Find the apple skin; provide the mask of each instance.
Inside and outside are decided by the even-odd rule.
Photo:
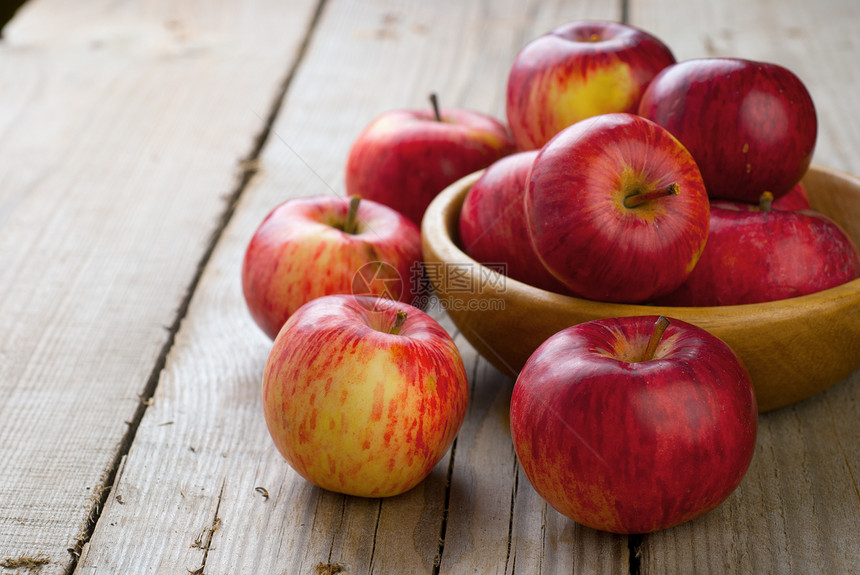
[[[617,22],[594,20],[580,20],[561,26],[531,41],[516,56],[508,76],[506,91],[506,116],[519,150],[539,149],[560,130],[580,120],[605,113],[622,112],[635,113],[644,90],[658,72],[676,61],[671,51],[662,41],[645,31]]]
[[[347,159],[345,180],[347,195],[367,198],[392,207],[403,214],[419,227],[425,210],[434,197],[449,185],[462,177],[486,167],[498,159],[515,151],[514,143],[506,126],[491,116],[476,111],[459,108],[441,108],[440,113],[442,121],[436,121],[433,110],[395,110],[384,113],[369,124],[353,143]]]
[[[450,335],[431,316],[407,304],[395,302],[379,307],[371,296],[330,295],[312,300],[291,316],[275,340],[263,373],[262,401],[265,420],[275,445],[292,468],[316,486],[335,492],[364,497],[387,497],[406,492],[425,478],[454,441],[465,416],[469,394],[467,378],[461,357]],[[407,316],[398,334],[389,333],[399,310]]]
[[[464,200],[459,219],[460,242],[466,254],[481,263],[504,264],[506,276],[545,290],[566,294],[570,291],[544,267],[532,246],[524,213],[524,196],[530,170],[538,151],[534,150],[515,153],[491,164],[473,185]]]
[[[709,512],[727,498],[742,481],[754,453],[757,433],[757,405],[748,374],[730,348],[721,340],[704,330],[679,320],[671,320],[651,361],[638,361],[653,330],[656,316],[638,316],[591,321],[571,327],[551,336],[530,357],[516,380],[510,407],[511,433],[518,460],[533,487],[554,509],[577,522],[596,529],[622,534],[648,533],[677,525]]]
[[[419,228],[395,210],[370,200],[361,200],[358,205],[356,234],[345,233],[342,228],[347,216],[349,201],[328,195],[290,199],[276,207],[267,215],[253,235],[246,249],[242,266],[243,295],[252,317],[262,330],[273,339],[292,313],[312,298],[338,293],[354,293],[357,274],[377,266],[393,276],[385,282],[369,278],[359,293],[384,296],[410,303],[414,301],[420,286],[411,280],[416,264],[422,261]]]
[[[639,114],[656,122],[669,130],[685,145],[696,160],[711,198],[756,203],[763,192],[770,191],[776,199],[785,194],[799,181],[810,165],[817,137],[817,118],[814,104],[803,82],[791,71],[779,65],[735,58],[702,58],[682,61],[662,70],[646,89],[639,106]]]
[[[525,199],[526,216],[533,247],[549,271],[572,292],[589,299],[612,302],[639,303],[672,291],[685,280],[695,265],[707,239],[709,215],[709,202],[696,164],[685,148],[667,131],[656,124],[633,114],[617,113],[589,118],[564,129],[542,148],[533,164]],[[677,183],[678,194],[652,200],[631,209],[624,205],[627,196],[637,191],[650,192],[664,189]]]
[[[657,299],[655,303],[672,306],[724,306],[774,301],[813,293],[839,285],[860,277],[860,257],[856,246],[841,227],[823,214],[809,210],[779,210],[761,211],[757,206],[728,202],[712,202],[709,237],[701,258],[687,280],[675,291]]]

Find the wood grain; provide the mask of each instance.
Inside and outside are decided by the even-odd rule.
[[[860,417],[856,398],[860,397],[860,372],[855,372],[833,388],[801,403],[761,416],[757,450],[750,469],[738,490],[710,515],[676,528],[645,537],[641,547],[642,573],[856,573],[860,572],[860,493],[858,489]],[[727,1],[707,3],[654,0],[633,0],[630,5],[631,21],[666,38],[680,59],[704,56],[736,56],[775,62],[789,67],[808,85],[819,114],[819,133],[814,162],[855,174],[860,173],[860,120],[856,113],[856,96],[860,83],[860,70],[856,65],[860,41],[850,30],[860,17],[860,5],[850,0],[826,0],[813,4],[792,0],[780,3]],[[837,215],[856,232],[858,219],[857,202],[846,205],[834,200],[816,205]],[[860,346],[848,352],[860,357]],[[676,18],[683,26],[673,25]]]
[[[342,194],[343,167],[351,140],[378,114],[391,108],[425,106],[428,93],[436,89],[444,104],[470,107],[502,116],[504,83],[511,58],[528,39],[557,24],[584,15],[615,17],[619,11],[601,5],[506,1],[483,5],[450,1],[419,4],[408,2],[328,1],[305,56],[290,87],[259,162],[260,172],[245,192],[204,273],[120,478],[78,569],[80,573],[135,571],[156,573],[170,565],[191,570],[205,566],[205,573],[313,573],[318,565],[343,566],[349,573],[560,572],[574,565],[596,566],[595,572],[619,573],[627,570],[626,540],[582,531],[542,503],[518,471],[506,428],[506,404],[512,382],[490,367],[459,335],[456,340],[470,368],[473,398],[467,422],[454,447],[421,485],[404,495],[383,501],[352,498],[318,490],[292,472],[273,448],[261,417],[259,382],[270,344],[250,319],[241,296],[238,271],[247,241],[267,211],[293,195]],[[198,534],[216,526],[209,550],[190,546]],[[119,541],[135,541],[132,547],[118,546]],[[442,312],[437,316],[457,333]]]
[[[300,7],[261,2],[174,3],[164,2],[119,3],[97,0],[71,3],[35,0],[26,4],[4,31],[0,55],[0,199],[0,427],[0,561],[13,565],[21,558],[45,558],[40,574],[67,572],[87,535],[125,442],[158,369],[175,319],[240,176],[240,161],[252,151],[267,114],[305,30]]]

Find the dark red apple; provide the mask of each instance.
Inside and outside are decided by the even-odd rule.
[[[800,179],[809,167],[817,138],[817,119],[814,104],[803,82],[791,71],[779,65],[734,58],[702,58],[682,61],[662,70],[646,89],[639,106],[639,114],[665,127],[685,145],[697,162],[710,197],[756,203],[763,192],[770,191],[776,199],[787,193]]]
[[[388,111],[377,118],[353,141],[347,161],[345,180],[347,194],[370,199],[394,208],[420,227],[424,211],[435,196],[446,187],[462,177],[486,167],[498,159],[516,151],[514,143],[506,126],[491,116],[477,111],[459,108],[436,108],[434,99],[434,109],[400,110]]]
[[[507,80],[506,103],[507,119],[519,150],[538,149],[560,130],[580,120],[604,113],[625,112],[635,113],[646,86],[661,69],[675,62],[675,58],[668,47],[656,37],[642,30],[619,22],[584,20],[563,25],[535,39],[525,46],[515,58]]]
[[[535,250],[549,271],[572,292],[593,300],[631,303],[642,302],[674,290],[684,281],[696,263],[707,239],[709,206],[701,176],[692,157],[676,138],[655,123],[632,114],[618,113],[589,118],[563,130],[541,149],[532,167],[525,203],[527,221]]]
[[[532,164],[537,155],[538,151],[526,151],[507,156],[490,165],[473,185],[464,200],[459,219],[460,241],[465,252],[476,261],[486,264],[500,264],[507,276],[539,288],[560,293],[569,293],[568,289],[546,270],[532,247],[524,212],[524,194]]]
[[[678,320],[643,316],[592,321],[567,328],[550,337],[529,358],[516,380],[510,407],[511,434],[518,460],[533,487],[552,507],[573,520],[593,528],[616,533],[646,533],[674,526],[710,511],[727,498],[743,479],[754,452],[757,432],[757,405],[748,374],[727,344],[705,330]]]
[[[729,202],[713,202],[708,240],[699,262],[685,282],[674,292],[656,299],[656,303],[673,306],[719,306],[755,303],[779,300],[813,293],[839,285],[860,277],[860,256],[850,237],[834,222],[822,214],[809,210],[770,210],[770,194],[765,194],[761,207]]]

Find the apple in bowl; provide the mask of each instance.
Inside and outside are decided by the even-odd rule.
[[[695,158],[711,198],[757,203],[761,194],[767,190],[776,198],[783,196],[799,181],[810,165],[817,137],[817,118],[814,104],[805,85],[793,72],[777,64],[734,58],[700,58],[682,61],[664,68],[647,87],[640,102],[638,113],[666,128],[679,139]]]
[[[825,215],[809,210],[772,210],[773,196],[765,191],[758,206],[726,201],[711,201],[710,228],[707,243],[700,259],[690,275],[675,291],[656,299],[655,303],[672,306],[718,306],[748,304],[779,300],[815,293],[847,283],[860,277],[860,256],[854,242],[839,225]]]
[[[694,160],[677,139],[659,125],[633,114],[615,113],[588,118],[562,130],[541,149],[532,166],[525,198],[525,215],[534,249],[546,268],[573,293],[592,300],[631,303],[643,302],[672,291],[684,281],[695,265],[705,245],[709,222],[709,202],[702,178]]]
[[[483,264],[501,268],[506,276],[556,293],[569,293],[568,289],[546,269],[533,248],[524,212],[524,197],[530,171],[538,152],[531,150],[509,155],[491,164],[471,188],[463,204],[459,224],[460,240],[466,253]]]
[[[579,20],[558,27],[534,39],[518,53],[509,72],[506,89],[506,117],[519,150],[538,149],[564,128],[586,118],[612,112],[636,112],[644,90],[658,72],[676,61],[672,51],[658,38],[640,29],[618,22],[595,20]]]

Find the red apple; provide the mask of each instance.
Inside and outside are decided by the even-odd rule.
[[[616,112],[636,112],[644,89],[658,72],[675,61],[673,54],[663,42],[645,31],[618,22],[585,20],[572,22],[557,28],[535,39],[523,48],[514,60],[507,82],[506,103],[507,120],[520,150],[538,149],[560,130],[580,120],[600,114]]]
[[[474,259],[485,264],[500,264],[507,276],[539,288],[559,293],[569,293],[568,289],[546,270],[532,247],[524,212],[524,194],[532,164],[537,155],[538,151],[526,151],[507,156],[490,165],[469,190],[462,207],[459,220],[460,242],[465,252]]]
[[[712,510],[731,494],[745,475],[754,452],[757,432],[757,405],[749,377],[737,357],[723,341],[703,329],[681,321],[646,316],[597,320],[570,327],[550,337],[532,354],[516,380],[510,407],[511,433],[517,457],[532,486],[555,510],[588,527],[621,534],[646,533],[675,526]]]
[[[860,277],[860,256],[850,237],[834,222],[822,214],[808,210],[786,211],[769,209],[770,194],[762,194],[765,198],[760,207],[737,203],[712,202],[709,237],[701,258],[687,280],[675,291],[657,299],[657,303],[675,306],[721,306],[773,301],[812,293],[833,287]]]
[[[684,281],[697,261],[707,238],[709,204],[700,174],[690,154],[669,132],[652,122],[632,114],[616,113],[586,119],[563,130],[542,148],[534,162],[525,199],[526,217],[535,250],[549,271],[572,292],[593,300],[631,303],[642,302],[673,290]]]
[[[809,198],[804,185],[801,181],[794,186],[786,194],[774,200],[771,206],[775,209],[786,210],[796,210],[811,209]]]
[[[481,112],[458,108],[437,108],[429,109],[390,111],[375,119],[354,141],[349,153],[346,168],[346,190],[349,195],[371,199],[394,208],[420,226],[423,214],[432,199],[446,187],[462,177],[486,167],[498,159],[515,151],[513,142],[507,129],[501,122]]]
[[[775,64],[732,58],[703,58],[683,61],[666,68],[649,85],[640,103],[639,114],[656,122],[671,131],[691,152],[701,170],[709,195],[713,198],[756,203],[763,191],[770,191],[776,199],[788,192],[800,179],[809,167],[817,136],[817,119],[813,101],[802,81],[788,69]]]
[[[294,313],[276,338],[264,370],[262,396],[264,416],[273,441],[290,466],[309,481],[322,488],[345,494],[369,497],[393,496],[409,490],[425,478],[451,445],[465,417],[469,391],[464,365],[452,338],[433,318],[416,308],[396,301],[380,307],[370,296],[331,295],[312,300]]]
[[[314,196],[288,200],[271,211],[256,230],[247,247],[242,268],[243,296],[254,320],[269,337],[274,339],[288,317],[309,300],[325,295],[340,293],[357,293],[377,295],[412,303],[418,283],[410,280],[421,260],[420,232],[417,226],[393,209],[370,200],[347,200],[330,196]],[[350,205],[355,215],[350,216]]]

